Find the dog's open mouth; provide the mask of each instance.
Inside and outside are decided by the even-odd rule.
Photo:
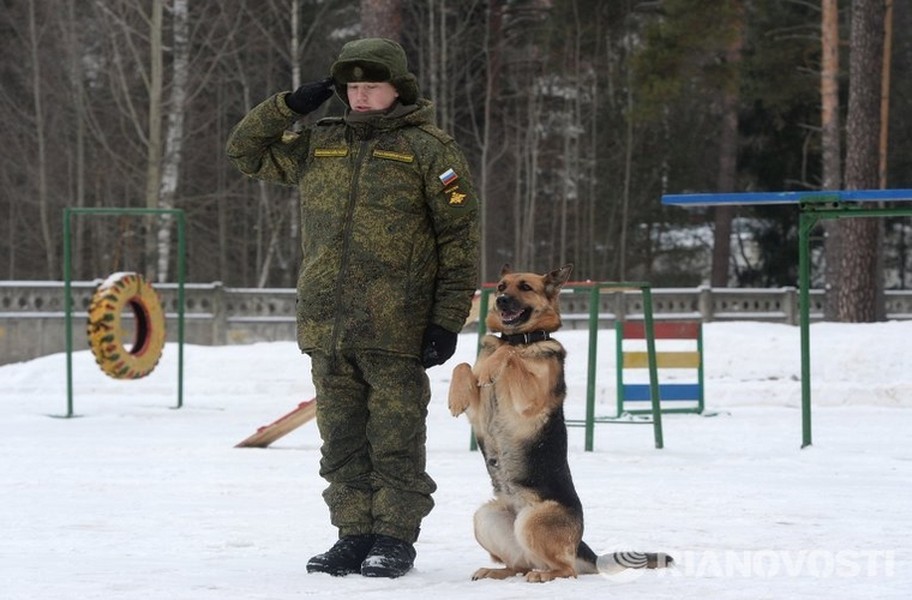
[[[508,310],[501,310],[501,319],[503,324],[509,326],[520,324],[528,320],[531,314],[532,310],[531,308],[524,308],[526,309],[516,311]]]

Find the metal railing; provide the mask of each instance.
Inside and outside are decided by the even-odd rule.
[[[295,290],[290,288],[233,288],[217,283],[186,283],[184,293],[185,343],[201,345],[216,345],[295,340]],[[0,365],[65,351],[65,294],[63,281],[0,281]],[[704,322],[742,320],[762,321],[798,325],[798,289],[789,287],[764,289],[699,287],[695,288],[652,288],[653,311],[656,318],[695,318]],[[600,327],[611,327],[618,318],[642,312],[642,295],[637,291],[614,291],[598,295],[598,313]],[[77,348],[84,348],[85,314],[98,281],[72,281],[70,289],[74,317],[72,325]],[[567,292],[561,301],[565,329],[588,327],[590,298],[588,294]],[[890,320],[912,319],[912,290],[891,290],[886,292],[886,317]],[[168,322],[168,341],[177,341],[178,285],[154,284],[162,299]],[[823,290],[810,290],[810,320],[821,320],[823,313]],[[467,324],[466,331],[477,331],[477,321]]]

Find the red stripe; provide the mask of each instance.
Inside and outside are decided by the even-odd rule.
[[[700,322],[696,321],[670,321],[662,320],[653,322],[654,335],[655,339],[697,339],[699,336],[700,326]],[[645,325],[643,321],[625,321],[623,327],[623,337],[626,339],[645,339]]]

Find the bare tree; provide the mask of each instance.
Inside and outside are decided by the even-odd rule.
[[[74,154],[72,202],[78,207],[84,207],[86,203],[86,143],[87,135],[86,126],[87,116],[86,95],[84,83],[84,70],[80,61],[83,55],[78,33],[78,22],[76,16],[76,0],[66,0],[66,21],[61,24],[63,37],[66,42],[68,81],[72,102],[74,134],[72,150]],[[83,256],[85,233],[84,222],[75,223],[75,234],[73,258],[73,271],[79,273]]]
[[[53,279],[58,276],[57,263],[57,249],[50,223],[50,200],[48,188],[49,172],[47,150],[47,138],[48,134],[44,112],[43,102],[40,48],[42,32],[35,11],[35,0],[29,0],[28,24],[30,48],[30,60],[32,67],[32,104],[37,146],[37,187],[41,234],[44,244],[48,278]]]
[[[172,75],[167,115],[167,122],[159,198],[159,208],[172,210],[175,206],[175,198],[178,187],[182,158],[183,143],[190,58],[189,45],[189,19],[188,0],[173,0],[171,11],[172,17],[173,42]],[[157,232],[158,248],[158,260],[157,277],[160,282],[168,281],[172,219],[171,214],[165,214],[159,221]]]
[[[149,66],[147,86],[148,90],[147,104],[148,108],[147,131],[145,205],[149,209],[158,209],[162,182],[162,129],[164,69],[163,62],[163,0],[152,0],[151,10],[148,17],[149,59]],[[145,241],[146,272],[147,278],[154,279],[155,265],[153,261],[157,245],[157,241],[151,224],[156,221],[150,218],[145,221],[148,223]]]

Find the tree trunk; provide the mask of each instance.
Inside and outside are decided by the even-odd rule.
[[[401,4],[400,0],[360,0],[360,10],[361,32],[364,37],[382,37],[398,41],[401,39],[402,19]]]
[[[880,123],[880,98],[884,32],[884,0],[853,0],[850,48],[850,82],[847,124],[846,189],[877,189],[879,168],[878,151]],[[878,290],[882,283],[879,258],[881,241],[879,220],[872,218],[853,218],[840,221],[846,251],[841,254],[837,295],[837,320],[845,322],[873,322],[878,316],[877,304]]]
[[[486,282],[500,271],[489,272],[489,234],[487,229],[490,212],[489,203],[485,200],[493,196],[489,192],[491,170],[494,154],[492,146],[494,142],[493,116],[495,104],[499,95],[499,87],[503,50],[503,34],[502,30],[503,20],[502,6],[500,0],[492,0],[489,4],[486,15],[484,51],[486,55],[485,95],[483,101],[484,119],[481,132],[480,165],[477,187],[481,199],[480,206],[479,224],[481,236],[480,261],[480,281]],[[518,226],[513,234],[518,236]]]
[[[633,164],[633,146],[634,140],[633,111],[634,107],[632,85],[628,85],[626,94],[627,106],[625,122],[624,152],[624,164],[623,183],[620,214],[620,220],[621,224],[617,250],[616,279],[623,281],[627,279],[627,263],[628,243],[627,236],[629,228],[629,210]],[[628,69],[628,83],[630,83],[630,70]]]
[[[173,73],[170,96],[160,194],[160,208],[173,210],[179,181],[184,135],[184,128],[189,70],[189,29],[188,0],[174,0],[172,9],[173,29]],[[172,218],[170,214],[165,214],[158,220],[158,258],[157,281],[163,282],[168,280],[171,239]]]
[[[38,26],[35,10],[35,0],[29,0],[29,38],[32,67],[32,98],[38,155],[37,160],[38,199],[40,228],[45,251],[48,279],[55,279],[59,277],[57,262],[57,252],[56,241],[52,233],[50,223],[50,201],[48,189],[48,174],[46,126],[43,110],[39,53],[39,35]]]
[[[888,176],[888,154],[890,97],[891,66],[893,31],[893,0],[884,0],[885,7],[884,24],[884,33],[881,86],[881,109],[880,114],[881,120],[879,138],[879,157],[878,176],[879,187],[883,189],[887,188]]]
[[[159,196],[161,188],[162,150],[162,128],[163,50],[162,38],[163,0],[153,0],[150,18],[149,41],[150,63],[148,90],[148,144],[146,150],[146,172],[145,205],[148,209],[159,209]],[[157,221],[151,217],[146,219],[145,251],[144,255],[146,278],[155,281],[155,264],[154,259],[157,242],[151,224]]]
[[[839,35],[838,0],[822,0],[822,23],[821,28],[822,50],[821,101],[822,189],[827,190],[840,190],[842,177],[841,158],[842,151],[839,109]],[[834,320],[836,316],[836,292],[842,247],[839,222],[826,220],[823,224],[825,233],[825,291],[824,314],[825,320]]]
[[[740,0],[732,4],[732,38],[726,50],[726,62],[730,68],[729,77],[722,91],[721,122],[719,149],[719,169],[717,177],[717,192],[735,192],[738,148],[738,110],[740,99],[740,67],[744,36],[745,23],[744,6]],[[710,282],[712,287],[727,287],[729,283],[729,270],[731,259],[731,244],[732,222],[734,211],[731,206],[716,206],[714,210],[714,239]]]
[[[82,63],[83,53],[79,43],[76,18],[76,0],[68,0],[66,5],[67,21],[64,25],[64,34],[66,39],[75,131],[74,148],[74,176],[75,182],[74,196],[70,201],[78,208],[84,207],[86,203],[86,169],[85,165],[86,135],[86,104]],[[72,251],[73,273],[76,278],[82,278],[83,266],[84,241],[86,228],[85,220],[72,224],[75,232]]]

